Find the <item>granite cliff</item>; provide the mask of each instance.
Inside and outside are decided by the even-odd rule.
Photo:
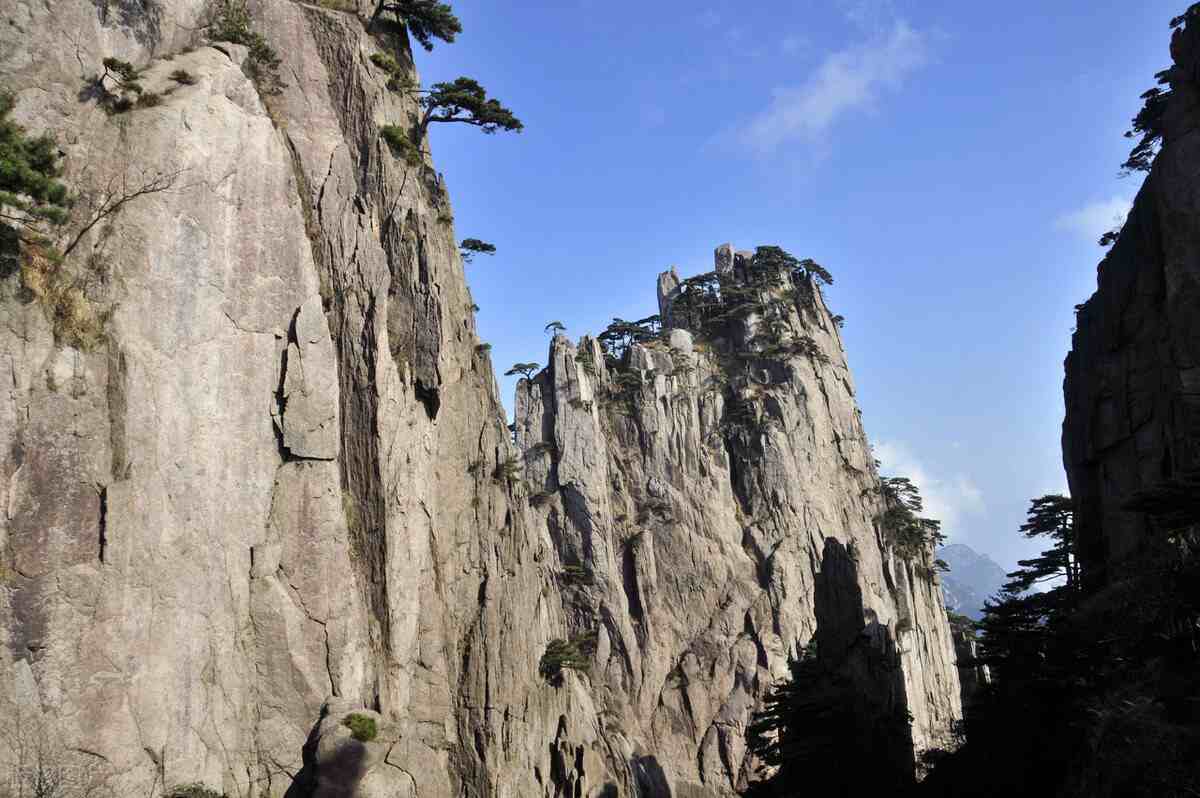
[[[1097,291],[1077,309],[1077,326],[1066,362],[1063,457],[1076,510],[1079,557],[1089,589],[1102,589],[1132,569],[1133,561],[1151,552],[1162,532],[1175,526],[1170,515],[1195,509],[1195,486],[1200,477],[1200,320],[1195,308],[1200,298],[1200,199],[1196,192],[1193,166],[1200,161],[1200,30],[1192,8],[1186,26],[1176,28],[1171,43],[1172,66],[1161,75],[1167,89],[1146,104],[1152,126],[1161,136],[1161,148],[1109,253],[1099,265]],[[1144,511],[1153,507],[1160,517]]]
[[[280,56],[281,87],[260,92],[246,47],[204,39],[205,5],[195,0],[9,1],[0,30],[0,84],[16,93],[16,120],[57,139],[68,183],[86,207],[117,187],[166,181],[85,230],[77,219],[66,230],[80,242],[60,265],[5,238],[0,268],[0,601],[5,732],[36,729],[112,793],[155,795],[188,782],[243,796],[727,796],[752,774],[742,739],[746,720],[788,656],[816,636],[879,707],[913,715],[907,757],[942,742],[960,711],[952,645],[936,578],[897,554],[878,523],[881,499],[836,327],[821,300],[783,320],[809,343],[804,351],[755,361],[757,371],[712,388],[723,366],[681,327],[665,343],[632,345],[618,376],[594,343],[553,339],[549,369],[519,388],[515,441],[507,430],[486,348],[478,341],[446,187],[429,159],[396,158],[379,129],[419,112],[369,56],[388,49],[415,78],[407,39],[363,30],[370,7],[268,0],[252,5],[254,24]],[[86,88],[109,56],[135,64],[155,102],[111,115]],[[591,668],[545,678],[538,664],[555,639],[582,647]],[[375,739],[356,741],[341,720],[355,710],[378,721]],[[722,247],[717,268],[733,274],[740,258]],[[674,277],[659,282],[669,312]],[[727,347],[753,347],[745,334]]]

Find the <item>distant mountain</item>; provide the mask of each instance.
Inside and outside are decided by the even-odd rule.
[[[941,578],[946,606],[948,610],[976,619],[981,617],[984,601],[999,591],[1006,579],[1006,570],[989,557],[964,544],[952,544],[939,549],[937,556],[950,566],[949,572],[942,574]]]

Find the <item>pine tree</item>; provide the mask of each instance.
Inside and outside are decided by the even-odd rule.
[[[58,179],[61,175],[58,151],[53,139],[47,135],[29,137],[23,128],[10,118],[16,101],[10,93],[0,93],[0,222],[16,229],[22,238],[41,235],[45,224],[59,225],[65,222],[70,203],[66,186]]]
[[[488,97],[485,89],[475,79],[460,77],[453,81],[436,83],[418,100],[424,112],[416,127],[416,140],[421,140],[431,123],[461,123],[477,127],[487,134],[493,134],[500,131],[520,132],[523,128],[522,122],[496,99]]]
[[[453,43],[457,35],[462,32],[462,25],[450,6],[437,0],[396,0],[392,2],[380,0],[366,28],[372,31],[382,13],[390,13],[427,52],[433,50],[433,39],[439,39],[447,43]]]
[[[520,362],[515,364],[506,372],[504,376],[514,376],[519,375],[527,380],[531,380],[534,373],[539,369],[539,364],[534,362]]]
[[[462,260],[467,263],[473,262],[474,257],[479,254],[489,255],[494,255],[496,251],[496,247],[494,245],[476,238],[468,238],[461,241],[459,247]]]

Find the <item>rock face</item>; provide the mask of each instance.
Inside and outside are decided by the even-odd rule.
[[[1170,44],[1173,63],[1167,75],[1170,86],[1161,117],[1162,147],[1115,244],[1099,266],[1097,291],[1077,311],[1077,327],[1066,363],[1063,453],[1076,512],[1080,556],[1085,580],[1094,588],[1109,584],[1121,569],[1120,563],[1139,554],[1155,535],[1151,518],[1126,506],[1144,492],[1194,494],[1200,472],[1200,299],[1200,198],[1195,189],[1195,165],[1200,162],[1200,35],[1194,22],[1176,31]]]
[[[961,697],[964,708],[968,705],[973,696],[981,688],[991,683],[990,667],[975,662],[978,655],[978,644],[973,634],[969,634],[963,629],[953,628],[953,642],[958,665],[961,688]]]
[[[81,214],[113,188],[165,174],[170,187],[137,198],[86,231],[60,268],[0,243],[0,635],[0,719],[39,717],[65,755],[81,757],[114,794],[152,795],[192,781],[243,796],[725,796],[748,775],[741,732],[757,701],[790,652],[817,633],[895,647],[898,663],[871,690],[914,713],[913,746],[931,746],[959,713],[953,656],[938,588],[888,552],[874,524],[877,488],[837,334],[822,306],[812,337],[830,362],[796,362],[764,400],[775,423],[730,451],[720,440],[726,397],[703,386],[717,366],[673,331],[684,369],[665,347],[640,347],[630,355],[645,384],[628,417],[615,418],[596,393],[613,380],[593,342],[594,374],[566,339],[554,339],[552,368],[522,389],[515,449],[475,327],[444,184],[428,160],[415,166],[391,155],[378,130],[417,113],[368,58],[386,48],[411,70],[407,41],[366,34],[360,15],[282,0],[254,4],[255,24],[282,58],[280,93],[262,96],[246,73],[246,47],[204,44],[200,1],[11,3],[0,31],[0,81],[18,95],[16,118],[32,131],[54,133]],[[85,82],[110,55],[144,68],[143,86],[162,101],[110,117]],[[570,670],[554,685],[537,672],[548,642],[596,632],[590,677]],[[838,622],[814,616],[814,588],[830,540],[848,550],[831,588]],[[351,711],[375,713],[381,733],[368,744],[350,740],[342,721]],[[82,214],[63,231],[64,243],[85,227]]]
[[[747,722],[769,684],[787,675],[787,659],[816,638],[824,656],[845,660],[845,671],[880,708],[904,708],[914,716],[907,754],[941,744],[961,712],[954,654],[937,579],[896,555],[880,527],[881,495],[836,326],[815,288],[811,311],[789,306],[783,324],[809,342],[808,352],[775,356],[756,351],[754,314],[732,324],[742,334],[714,343],[677,326],[657,341],[631,344],[622,364],[611,361],[595,340],[553,339],[548,369],[517,386],[515,435],[538,519],[560,575],[571,638],[595,641],[589,684],[605,722],[602,753],[617,761],[631,755],[677,795],[726,795],[746,784],[753,772],[744,741]],[[749,264],[748,255],[719,247],[715,266],[728,292],[740,285],[733,264]],[[678,277],[667,271],[658,280],[660,302],[668,318],[680,324]],[[868,667],[867,662],[891,662],[890,670]]]

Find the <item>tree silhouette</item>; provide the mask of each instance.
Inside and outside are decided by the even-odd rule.
[[[474,238],[466,238],[460,244],[460,254],[464,262],[471,263],[477,254],[494,255],[496,251],[496,247],[490,243]]]
[[[539,368],[539,364],[534,362],[518,362],[511,367],[508,371],[506,371],[504,376],[510,376],[521,375],[524,379],[531,380],[533,375]]]
[[[606,358],[618,363],[623,362],[625,355],[632,344],[654,340],[661,333],[661,320],[658,314],[635,321],[629,321],[619,318],[614,318],[612,323],[601,333],[597,336],[597,340],[604,351]]]
[[[555,335],[566,330],[566,326],[560,321],[555,320],[545,325],[544,331]]]
[[[418,100],[424,112],[416,127],[416,137],[418,141],[423,137],[431,123],[461,123],[477,127],[487,134],[493,134],[501,130],[519,132],[523,129],[523,124],[511,111],[494,98],[489,98],[485,89],[475,79],[460,77],[453,81],[436,83]]]

